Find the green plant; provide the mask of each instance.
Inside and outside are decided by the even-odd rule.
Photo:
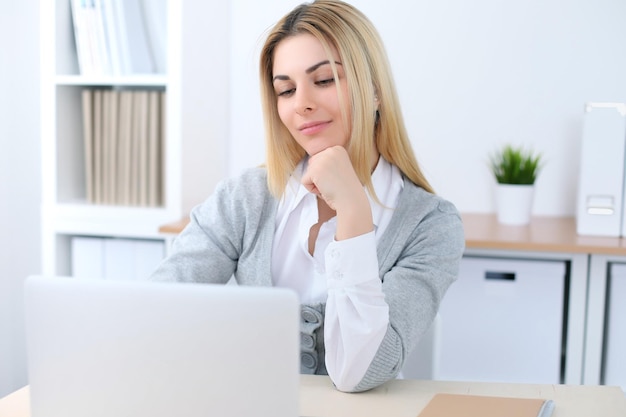
[[[534,184],[537,176],[541,168],[542,160],[542,155],[534,152],[530,150],[526,150],[522,147],[515,147],[511,145],[505,145],[503,148],[495,152],[490,155],[490,167],[498,183],[503,184]]]

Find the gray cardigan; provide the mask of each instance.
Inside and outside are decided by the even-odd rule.
[[[390,323],[386,334],[367,372],[354,391],[368,390],[396,377],[408,355],[432,323],[446,290],[456,278],[464,247],[464,237],[461,219],[453,204],[416,186],[406,178],[394,214],[377,247],[380,276],[385,299],[389,306]],[[278,202],[268,191],[265,168],[252,168],[238,177],[222,181],[206,201],[192,210],[190,223],[174,241],[171,255],[162,262],[151,278],[157,281],[167,281],[225,283],[233,276],[240,285],[272,286],[270,266]],[[301,324],[301,372],[325,374],[323,332],[324,305],[302,305]]]

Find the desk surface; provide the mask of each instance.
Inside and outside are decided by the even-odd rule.
[[[626,255],[626,239],[613,237],[581,236],[576,233],[576,221],[574,217],[546,217],[534,216],[528,225],[518,226],[505,225],[498,222],[495,214],[478,214],[462,213],[467,248],[532,251],[617,255],[622,256]]]
[[[620,388],[603,386],[509,384],[406,380],[394,380],[368,392],[356,394],[345,394],[334,389],[328,377],[304,375],[301,378],[300,401],[300,412],[302,416],[331,417],[357,416],[362,417],[416,417],[435,393],[452,393],[552,399],[555,403],[555,410],[552,417],[587,417],[591,416],[614,417],[626,417],[626,397]],[[30,417],[28,386],[0,400],[0,417]]]
[[[530,251],[539,251],[613,255],[626,256],[626,239],[622,238],[583,236],[576,235],[576,222],[574,217],[547,217],[533,216],[529,225],[517,226],[510,226],[499,223],[495,214],[471,213],[462,213],[467,248]],[[160,233],[177,234],[189,223],[188,217],[178,221],[164,225],[159,228]]]

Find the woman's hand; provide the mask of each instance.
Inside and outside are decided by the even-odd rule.
[[[304,186],[312,193],[323,199],[330,208],[337,212],[337,230],[336,239],[341,240],[367,233],[373,230],[373,222],[368,197],[352,166],[349,156],[345,148],[341,146],[333,146],[309,157],[307,170],[304,174],[301,181]]]

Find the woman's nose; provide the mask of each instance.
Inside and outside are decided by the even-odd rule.
[[[309,90],[305,87],[306,88],[300,88],[296,90],[296,95],[294,103],[295,105],[295,110],[298,114],[302,115],[306,113],[309,113],[315,109],[316,107],[313,96]]]

